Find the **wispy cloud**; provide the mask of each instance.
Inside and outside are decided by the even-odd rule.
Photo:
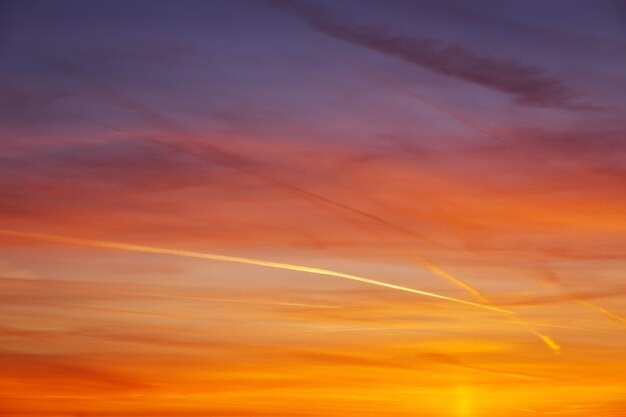
[[[511,58],[494,57],[489,54],[469,48],[461,44],[445,42],[438,39],[422,36],[411,36],[391,33],[391,29],[376,25],[357,25],[344,22],[324,9],[307,3],[290,0],[273,0],[272,3],[295,14],[313,29],[332,37],[374,50],[443,75],[466,81],[502,93],[511,95],[516,103],[525,106],[574,110],[590,110],[598,107],[581,101],[576,90],[540,67],[532,66]]]

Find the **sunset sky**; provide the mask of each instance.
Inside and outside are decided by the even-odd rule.
[[[626,417],[626,2],[617,0],[421,1],[397,0],[111,0],[13,0],[0,4],[0,417]]]

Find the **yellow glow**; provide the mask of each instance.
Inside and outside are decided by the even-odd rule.
[[[471,388],[465,385],[460,385],[455,388],[456,406],[456,417],[472,417],[472,393]]]

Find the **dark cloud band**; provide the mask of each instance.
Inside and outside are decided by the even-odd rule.
[[[321,8],[304,3],[287,0],[272,0],[272,3],[295,14],[313,29],[335,38],[368,48],[430,70],[437,73],[458,79],[513,96],[516,103],[524,106],[576,110],[590,110],[596,106],[578,102],[576,92],[562,81],[547,74],[545,70],[510,59],[496,58],[471,49],[459,44],[448,43],[432,38],[391,34],[388,29],[380,26],[351,25],[343,23]]]

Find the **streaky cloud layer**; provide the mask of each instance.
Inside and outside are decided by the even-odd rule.
[[[187,1],[149,0],[95,2],[37,0],[0,3],[0,230],[0,270],[0,415],[63,417],[247,416],[297,417],[519,417],[523,416],[618,417],[626,411],[624,353],[626,211],[625,32],[623,7],[615,3],[568,0],[395,2],[347,0],[250,1],[244,0]]]

